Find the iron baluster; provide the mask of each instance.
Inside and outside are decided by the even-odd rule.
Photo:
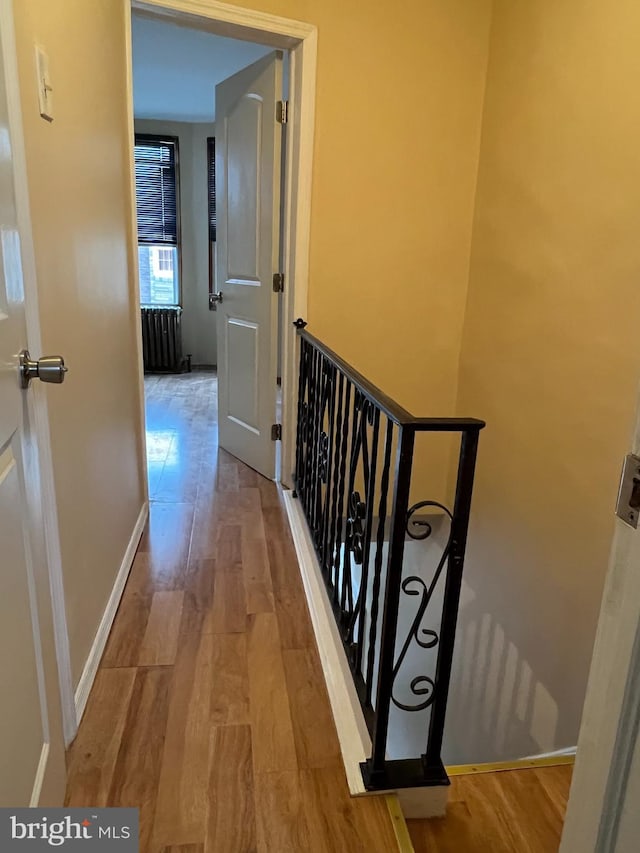
[[[345,378],[346,388],[343,429],[342,434],[340,468],[338,488],[337,533],[334,559],[335,571],[334,604],[338,606],[339,592],[342,585],[340,575],[341,551],[343,539],[345,498],[345,482],[350,420],[349,416],[352,390],[352,383]]]
[[[319,367],[322,357],[321,353],[313,350],[312,357],[309,414],[309,438],[307,450],[307,462],[308,480],[306,497],[307,501],[307,517],[311,525],[312,535],[314,530],[314,495],[316,479],[316,474],[314,465],[315,445],[315,438],[318,426],[319,396],[319,382],[318,377]]]
[[[301,330],[294,485],[304,512],[372,742],[372,756],[361,766],[365,785],[370,790],[447,783],[441,753],[478,440],[484,422],[468,418],[416,418],[384,394],[306,331]],[[452,512],[433,499],[408,505],[416,432],[441,432],[461,434],[455,502]],[[436,508],[450,519],[449,538],[433,537],[429,547],[440,549],[436,567],[426,580],[417,573],[403,577],[404,539],[430,540],[433,520],[417,515],[418,510]],[[395,714],[429,709],[426,753],[400,759],[389,755],[389,730],[392,705]],[[420,597],[406,635],[398,637],[400,604],[411,597]],[[433,663],[416,677],[416,657],[407,655],[410,647],[438,652]],[[434,589],[444,583],[444,604],[434,612]],[[410,701],[398,693],[405,671],[412,696]],[[383,440],[380,435],[382,414],[386,417]]]
[[[306,441],[306,416],[305,409],[307,405],[306,401],[308,369],[308,360],[310,345],[304,340],[300,340],[300,363],[298,392],[297,429],[296,434],[297,436],[295,482],[297,493],[304,491],[304,449]]]
[[[361,394],[358,390],[354,389],[352,412],[353,416],[350,449],[349,478],[346,496],[348,513],[345,537],[345,544],[342,562],[342,575],[341,582],[342,588],[340,605],[343,617],[343,628],[348,625],[350,617],[353,611],[351,553],[353,544],[354,532],[353,527],[355,504],[359,504],[359,500],[354,500],[354,486],[360,442],[359,420],[362,415],[362,409],[363,399]]]
[[[378,515],[378,526],[376,540],[376,551],[374,565],[374,574],[370,620],[369,642],[367,662],[367,670],[365,678],[366,690],[366,704],[371,705],[373,678],[377,632],[383,556],[385,527],[387,515],[387,502],[390,474],[392,445],[393,439],[393,422],[387,418],[384,457],[381,482]]]
[[[338,378],[338,395],[336,416],[334,425],[335,445],[333,451],[333,474],[330,521],[329,526],[329,541],[323,568],[326,570],[326,576],[328,580],[332,579],[335,554],[337,511],[339,468],[339,460],[341,451],[342,435],[342,412],[344,388],[344,375],[335,371]]]
[[[362,404],[359,421],[356,453],[352,459],[352,468],[356,475],[361,465],[364,490],[364,502],[361,498],[360,492],[356,490],[350,493],[351,509],[349,521],[352,533],[350,565],[352,569],[351,582],[353,587],[353,565],[360,566],[360,579],[358,591],[346,629],[346,639],[354,655],[354,665],[357,670],[358,649],[354,637],[357,622],[359,628],[366,570],[365,555],[367,539],[367,519],[369,508],[366,502],[370,484],[370,466],[369,446],[367,425],[372,418],[374,409],[367,399]]]
[[[373,427],[368,476],[365,486],[366,494],[365,502],[366,508],[363,559],[359,601],[358,608],[358,631],[356,643],[356,658],[354,662],[357,671],[362,671],[362,661],[366,620],[366,611],[367,591],[369,579],[369,562],[372,531],[373,511],[375,500],[378,447],[380,420],[380,411],[372,406],[369,411],[372,415]]]
[[[317,418],[317,428],[314,440],[314,493],[313,516],[313,526],[315,545],[319,550],[322,530],[322,481],[323,449],[326,433],[324,425],[328,400],[327,387],[327,362],[323,355],[319,368],[319,410]]]
[[[321,497],[323,506],[321,515],[322,519],[322,528],[320,552],[320,561],[323,574],[326,574],[326,570],[330,516],[330,494],[331,472],[333,460],[333,450],[335,442],[335,422],[337,389],[335,379],[335,367],[328,362],[327,367],[327,429],[321,435],[321,453],[319,475],[322,490]]]
[[[303,482],[301,497],[306,516],[309,518],[309,484],[311,477],[311,471],[310,467],[311,463],[310,451],[311,447],[311,438],[313,426],[313,412],[314,390],[313,386],[314,372],[314,367],[316,356],[314,349],[310,346],[306,355],[306,389],[304,411],[305,418],[304,433]]]
[[[394,658],[401,586],[406,520],[408,509],[412,461],[415,437],[415,431],[403,425],[400,431],[396,465],[396,474],[393,498],[386,585],[382,617],[380,655],[375,710],[375,721],[372,736],[372,755],[367,764],[365,781],[372,786],[384,786],[386,777],[385,766],[389,715],[393,683]]]
[[[440,643],[435,675],[436,694],[430,721],[427,743],[426,766],[439,764],[440,759],[453,657],[458,610],[469,522],[479,435],[479,428],[462,433],[461,440],[456,490],[451,531],[451,543],[445,589]]]

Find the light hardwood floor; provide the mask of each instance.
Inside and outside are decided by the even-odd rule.
[[[243,853],[247,851],[392,851],[397,849],[390,817],[382,797],[352,799],[348,794],[337,740],[295,556],[277,488],[217,447],[215,378],[210,374],[147,378],[148,447],[151,512],[76,740],[69,752],[68,806],[139,806],[142,853]]]
[[[571,779],[572,765],[465,775],[452,777],[449,804],[446,818],[427,821],[406,821],[416,853],[543,853],[556,853],[559,846]]]
[[[389,815],[382,797],[350,799],[295,555],[277,488],[217,447],[215,378],[207,374],[147,378],[148,447],[151,512],[77,738],[69,752],[68,806],[139,806],[141,819],[141,853],[246,853],[250,851],[348,853],[398,850]],[[453,778],[451,803],[446,820],[408,822],[416,853],[550,853],[557,850],[571,768],[560,767]]]

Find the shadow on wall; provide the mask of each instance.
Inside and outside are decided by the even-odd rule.
[[[491,615],[487,598],[463,581],[460,603],[455,653],[442,753],[445,765],[488,763],[525,758],[573,746],[558,743],[559,717],[558,704],[546,686],[536,676],[531,664],[521,655],[516,639]],[[430,516],[433,536],[424,541],[406,540],[403,573],[404,582],[412,578],[400,601],[396,662],[400,657],[403,644],[411,632],[426,590],[430,584],[448,538],[449,526],[443,517]],[[425,751],[431,708],[414,711],[405,710],[393,704],[390,712],[389,755],[395,759],[420,755]],[[417,681],[422,688],[435,675],[438,647],[422,648],[413,636],[400,666],[394,686],[394,698],[407,707],[417,707],[424,698],[411,690],[411,683]],[[430,631],[440,633],[445,578],[442,574],[419,626],[420,636],[425,639]]]
[[[517,600],[505,610],[506,585],[481,575],[478,587],[464,579],[461,592],[454,657],[441,760],[448,766],[517,760],[572,748],[576,742],[563,740],[572,723],[568,713],[562,720],[558,692],[567,681],[557,663],[564,663],[544,622],[549,611],[536,614],[536,600]],[[427,538],[417,539],[407,535],[405,543],[395,651],[396,673],[389,716],[387,752],[390,759],[414,758],[426,751],[441,629],[446,576],[446,552],[452,528],[446,513],[433,510],[413,516],[413,524],[431,530]],[[371,649],[371,623],[374,611],[375,548],[369,553],[361,677],[366,680],[371,666],[371,684],[377,685],[381,631],[374,632],[374,645]],[[347,570],[354,600],[359,597],[363,578],[362,567],[346,556],[342,545],[336,569],[337,589],[344,589],[343,574]],[[387,580],[388,530],[380,559],[380,589],[385,590]],[[495,619],[495,611],[509,614],[513,621],[509,626]],[[537,652],[537,663],[521,652],[524,647]],[[548,679],[539,677],[543,669],[546,677],[558,677],[552,690]]]
[[[557,750],[558,705],[545,685],[537,679],[530,663],[521,656],[517,644],[495,620],[484,605],[482,596],[464,582],[461,597],[455,655],[443,749],[443,759],[446,765],[514,760]]]

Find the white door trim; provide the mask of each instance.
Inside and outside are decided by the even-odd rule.
[[[127,150],[127,167],[129,178],[129,196],[127,208],[129,235],[128,255],[132,288],[130,299],[131,320],[135,328],[136,359],[135,366],[139,379],[138,412],[140,423],[138,457],[141,481],[143,485],[143,501],[147,506],[149,502],[147,457],[146,452],[146,416],[143,379],[144,371],[142,332],[140,317],[140,290],[137,245],[137,222],[135,180],[134,124],[133,103],[132,41],[131,24],[131,7],[126,0],[122,5],[124,20],[125,46],[126,119],[128,143]]]
[[[35,382],[30,391],[30,403],[39,451],[39,470],[43,499],[42,509],[45,531],[45,543],[52,602],[53,619],[65,744],[70,743],[76,733],[77,725],[73,692],[63,579],[47,403],[45,390]],[[20,233],[25,299],[27,337],[30,350],[35,357],[42,355],[41,334],[39,318],[36,268],[30,209],[26,157],[21,104],[12,0],[0,0],[0,27],[7,64],[16,70],[7,80],[8,112],[12,130],[12,141],[14,148],[16,209]]]
[[[222,35],[263,43],[290,52],[290,85],[287,154],[285,166],[284,218],[283,247],[285,286],[283,305],[282,378],[282,448],[280,470],[275,476],[289,486],[294,466],[298,344],[293,323],[296,317],[307,317],[311,200],[317,52],[317,28],[313,25],[212,0],[131,0],[131,8],[171,18],[180,18],[193,26],[200,27]],[[126,30],[126,82],[129,116],[129,149],[130,166],[133,171],[133,96],[131,28],[129,23]],[[131,223],[132,247],[138,243],[135,225],[135,196],[132,177]],[[142,341],[138,334],[138,374],[142,377]],[[139,305],[139,288],[136,264],[134,297]],[[145,406],[142,378],[140,385],[141,407]]]

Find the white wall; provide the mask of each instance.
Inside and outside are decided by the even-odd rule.
[[[208,309],[209,270],[208,241],[207,164],[207,137],[214,135],[214,123],[191,123],[135,119],[135,131],[142,133],[164,134],[179,137],[179,162],[181,233],[181,295],[183,310],[183,350],[185,354],[191,353],[193,365],[215,365],[217,361],[216,352],[216,314]]]

